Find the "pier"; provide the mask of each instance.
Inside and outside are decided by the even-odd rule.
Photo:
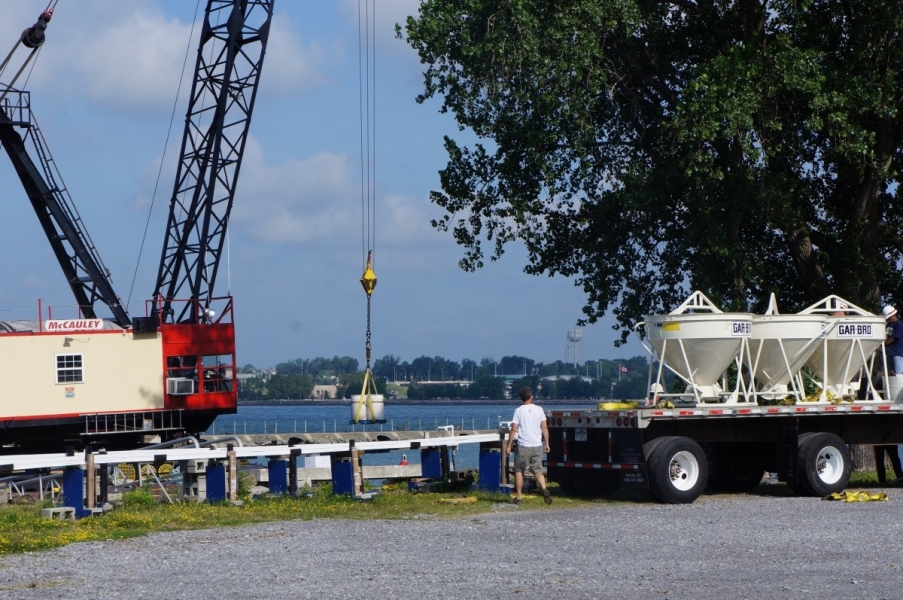
[[[73,509],[77,518],[104,512],[112,477],[118,472],[121,487],[138,486],[150,481],[158,487],[165,500],[172,502],[158,471],[164,464],[181,475],[183,481],[177,500],[202,501],[238,501],[239,473],[250,470],[258,481],[266,481],[271,494],[296,494],[314,482],[332,481],[333,493],[364,497],[363,482],[368,479],[425,479],[436,483],[473,482],[473,470],[465,474],[450,468],[449,451],[464,444],[480,444],[479,488],[490,491],[505,491],[506,458],[502,451],[506,435],[498,431],[456,430],[449,426],[436,431],[390,431],[290,434],[263,434],[232,436],[198,442],[186,447],[153,447],[124,451],[87,450],[77,453],[33,454],[0,456],[0,488],[5,487],[8,496],[37,479],[43,499],[44,485],[50,480],[50,496]],[[380,466],[362,465],[365,454],[393,451],[411,451],[411,464]],[[124,477],[122,467],[133,469],[131,478]],[[262,459],[267,461],[266,466],[251,463]],[[59,490],[59,498],[54,496],[54,490]]]
[[[275,433],[236,435],[244,446],[262,446],[276,444],[289,444],[294,440],[299,440],[305,444],[330,444],[334,443],[347,444],[352,440],[356,443],[396,441],[400,442],[455,437],[498,435],[498,430],[494,429],[480,430],[471,430],[451,429],[451,426],[445,426],[435,430],[398,430],[312,433]]]

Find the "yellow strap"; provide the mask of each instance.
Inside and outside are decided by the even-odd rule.
[[[457,496],[455,497],[447,498],[443,498],[438,500],[439,503],[451,504],[453,505],[474,503],[477,502],[477,498],[474,496]]]
[[[826,500],[849,502],[887,501],[888,501],[888,497],[886,493],[882,493],[870,494],[864,491],[846,491],[839,493],[836,492],[822,498]]]

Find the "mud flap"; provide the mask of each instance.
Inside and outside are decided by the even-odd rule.
[[[796,483],[798,479],[798,430],[794,427],[782,427],[778,432],[778,438],[775,442],[775,463],[779,481],[787,483]]]

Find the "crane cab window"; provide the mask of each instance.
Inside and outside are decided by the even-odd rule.
[[[167,357],[167,376],[171,378],[184,378],[197,380],[197,357],[192,355],[185,356],[171,356]]]
[[[69,383],[80,383],[84,381],[83,372],[83,358],[82,354],[59,354],[55,356],[56,366],[56,384]]]
[[[204,355],[202,358],[202,364],[204,387],[204,392],[232,391],[232,385],[233,375],[232,368],[233,360],[231,355]]]

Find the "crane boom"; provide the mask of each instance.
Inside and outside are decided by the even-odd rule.
[[[213,290],[225,242],[225,236],[253,108],[271,22],[274,0],[208,0],[184,131],[178,168],[172,196],[165,238],[154,295],[161,302],[160,313],[165,322],[196,322],[199,308],[208,309],[214,298]],[[176,316],[173,305],[175,299],[191,299]]]
[[[11,87],[44,42],[44,32],[54,11],[46,10],[39,18],[36,24],[23,32],[16,45],[0,66],[5,69],[19,45],[33,49],[8,87],[0,84],[0,142],[7,153],[23,185],[83,315],[90,319],[96,318],[95,303],[100,300],[109,307],[116,322],[123,327],[131,326],[130,318],[113,289],[109,272],[103,263],[70,197],[31,110],[29,93]],[[38,157],[40,168],[32,159],[29,148]],[[21,135],[16,128],[25,131]]]

